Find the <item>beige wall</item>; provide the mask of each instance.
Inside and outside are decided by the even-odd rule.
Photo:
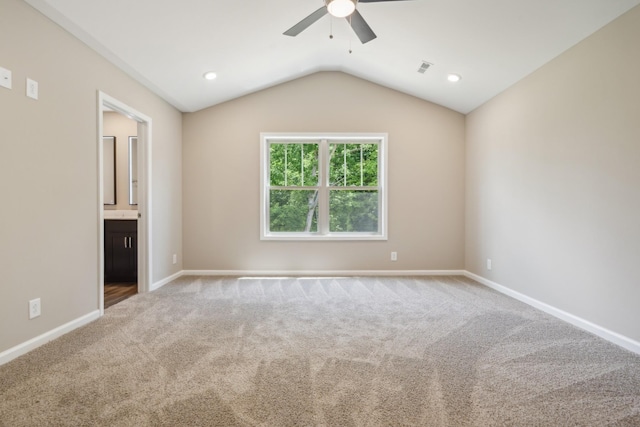
[[[640,258],[640,64],[640,6],[632,10],[469,115],[466,122],[467,163],[466,174],[466,269],[493,281],[640,342],[640,285],[637,269]],[[486,258],[494,260],[492,272],[485,269]]]
[[[129,204],[129,142],[128,140],[130,136],[137,136],[137,122],[121,114],[114,112],[105,112],[103,122],[103,134],[106,136],[114,136],[116,140],[116,205],[104,205],[104,210],[137,210],[138,206]]]
[[[0,352],[6,350],[98,309],[98,220],[101,203],[98,199],[97,90],[103,91],[153,119],[153,193],[153,268],[151,280],[155,282],[181,270],[181,264],[171,265],[171,254],[181,251],[181,114],[103,59],[94,52],[20,0],[0,0],[0,66],[13,71],[13,90],[0,88],[0,180],[2,187],[3,207],[0,212]],[[40,100],[35,101],[25,97],[25,80],[27,76],[39,82]],[[42,316],[28,321],[28,300],[40,297],[42,302]]]
[[[184,269],[225,270],[400,270],[462,269],[464,260],[464,116],[447,109],[341,73],[322,72],[201,111],[183,115],[184,197]],[[260,241],[259,221],[260,181],[260,132],[388,132],[389,172],[389,240],[380,242],[298,242]],[[390,251],[398,251],[398,262],[390,262]]]

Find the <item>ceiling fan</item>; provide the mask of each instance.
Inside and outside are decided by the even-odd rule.
[[[283,33],[285,35],[294,37],[303,31],[328,13],[339,18],[346,18],[363,45],[377,37],[370,27],[356,8],[358,3],[370,3],[388,1],[408,1],[406,0],[323,0],[326,4]]]

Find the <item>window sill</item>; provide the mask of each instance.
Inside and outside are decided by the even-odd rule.
[[[261,240],[288,241],[383,241],[388,240],[387,236],[382,234],[356,233],[332,233],[324,235],[313,233],[270,233],[261,236]]]

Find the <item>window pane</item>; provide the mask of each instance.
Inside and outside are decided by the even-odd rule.
[[[336,190],[331,190],[329,196],[330,232],[378,232],[378,191]]]
[[[330,186],[378,186],[378,144],[330,144],[329,177]]]
[[[318,186],[318,154],[319,148],[318,144],[285,143],[272,143],[270,146],[270,186]]]
[[[318,190],[270,190],[270,196],[269,211],[270,217],[269,230],[272,232],[317,232],[318,204]]]
[[[361,144],[363,152],[363,186],[378,186],[378,152],[379,144]]]
[[[315,186],[319,185],[319,144],[301,144],[302,149],[303,169],[303,181],[300,185],[309,186]]]
[[[269,157],[270,165],[269,163],[270,173],[270,186],[284,186],[285,178],[285,144],[269,144]]]
[[[344,144],[330,144],[329,147],[330,158],[329,163],[329,186],[345,186],[344,175],[343,163],[344,155]]]

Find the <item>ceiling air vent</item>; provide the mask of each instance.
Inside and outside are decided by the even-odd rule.
[[[424,74],[433,64],[425,61],[423,61],[418,70],[417,69],[418,73]]]

